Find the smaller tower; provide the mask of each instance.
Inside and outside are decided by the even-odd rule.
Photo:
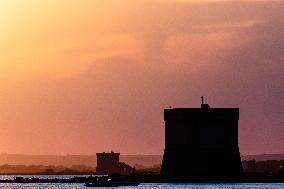
[[[96,174],[104,175],[118,173],[120,172],[120,166],[119,159],[120,153],[113,153],[115,152],[108,153],[102,152],[104,153],[97,153],[97,163]]]

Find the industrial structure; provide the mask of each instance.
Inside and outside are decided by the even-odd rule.
[[[238,130],[239,108],[212,108],[207,104],[203,104],[203,96],[202,101],[201,108],[172,108],[164,110],[165,132],[165,147],[161,171],[161,175],[169,177],[211,176],[222,175],[238,175],[243,172],[238,145]]]

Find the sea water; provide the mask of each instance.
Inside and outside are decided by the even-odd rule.
[[[276,184],[278,183],[268,184],[255,183],[249,184],[163,184],[159,184],[155,183],[151,184],[147,183],[143,183],[136,187],[117,187],[120,189],[127,189],[131,188],[136,189],[282,189],[284,188],[284,184]],[[82,189],[87,188],[82,184],[46,184],[42,183],[36,184],[19,184],[15,183],[13,184],[0,184],[0,188],[15,189],[25,188],[26,189],[46,189],[66,189],[64,188],[71,189]]]
[[[167,184],[168,183],[142,183],[136,187],[119,187],[119,189],[127,189],[131,188],[136,189],[188,189],[284,189],[284,183],[268,183],[270,184],[262,183],[256,183],[244,184],[240,183],[222,184],[223,183],[218,184],[214,183],[215,184],[189,184],[191,183],[186,184],[182,183],[183,184],[175,183],[176,184],[171,183]],[[7,183],[9,184],[0,183],[0,188],[15,189],[19,189],[23,188],[28,189],[64,189],[64,188],[71,189],[82,189],[86,188],[83,183],[75,184],[70,184],[62,183],[58,184],[46,183],[24,184],[14,183]],[[48,179],[57,178],[72,178],[80,175],[53,175],[49,176],[43,175],[33,175],[29,176],[22,176],[27,177],[32,178],[30,177],[41,178],[50,178]],[[9,176],[3,175],[5,176],[0,176],[0,179],[12,179],[20,176]]]

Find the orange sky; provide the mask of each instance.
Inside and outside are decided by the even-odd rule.
[[[0,153],[51,154],[93,154],[99,151],[115,150],[127,154],[162,154],[164,144],[163,109],[170,105],[176,107],[199,107],[200,96],[204,95],[209,103],[214,107],[241,107],[240,131],[240,149],[243,154],[268,153],[284,153],[283,106],[283,49],[284,29],[282,24],[284,3],[280,1],[207,1],[171,0],[167,1],[97,0],[60,0],[37,1],[33,0],[0,0],[0,145]]]

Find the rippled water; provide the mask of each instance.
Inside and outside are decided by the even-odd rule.
[[[233,189],[282,189],[284,188],[284,184],[140,184],[139,186],[135,187],[118,187],[122,189],[132,188],[135,189],[135,188],[140,189],[182,189]],[[78,189],[87,188],[82,184],[0,184],[0,188],[14,189],[23,188],[32,188],[39,189],[43,188],[52,189],[65,189],[63,188],[72,189]]]
[[[136,187],[120,187],[118,188],[124,189],[131,188],[136,189],[134,188],[141,189],[185,189],[238,189],[284,189],[284,184],[276,184],[278,183],[272,184],[263,184],[259,183],[247,184],[163,184],[155,184],[143,183]],[[0,188],[15,189],[25,188],[29,189],[32,188],[39,189],[43,188],[52,189],[65,189],[63,188],[72,189],[78,189],[87,188],[82,184],[46,184],[42,183],[34,184],[20,184],[16,183],[10,184],[1,184],[0,182]],[[50,176],[38,175],[32,175],[30,176],[22,176],[25,177],[29,177],[29,178],[33,177],[40,178],[71,178],[75,176],[76,175],[54,175]],[[0,179],[12,179],[16,177],[17,176],[0,176]]]

